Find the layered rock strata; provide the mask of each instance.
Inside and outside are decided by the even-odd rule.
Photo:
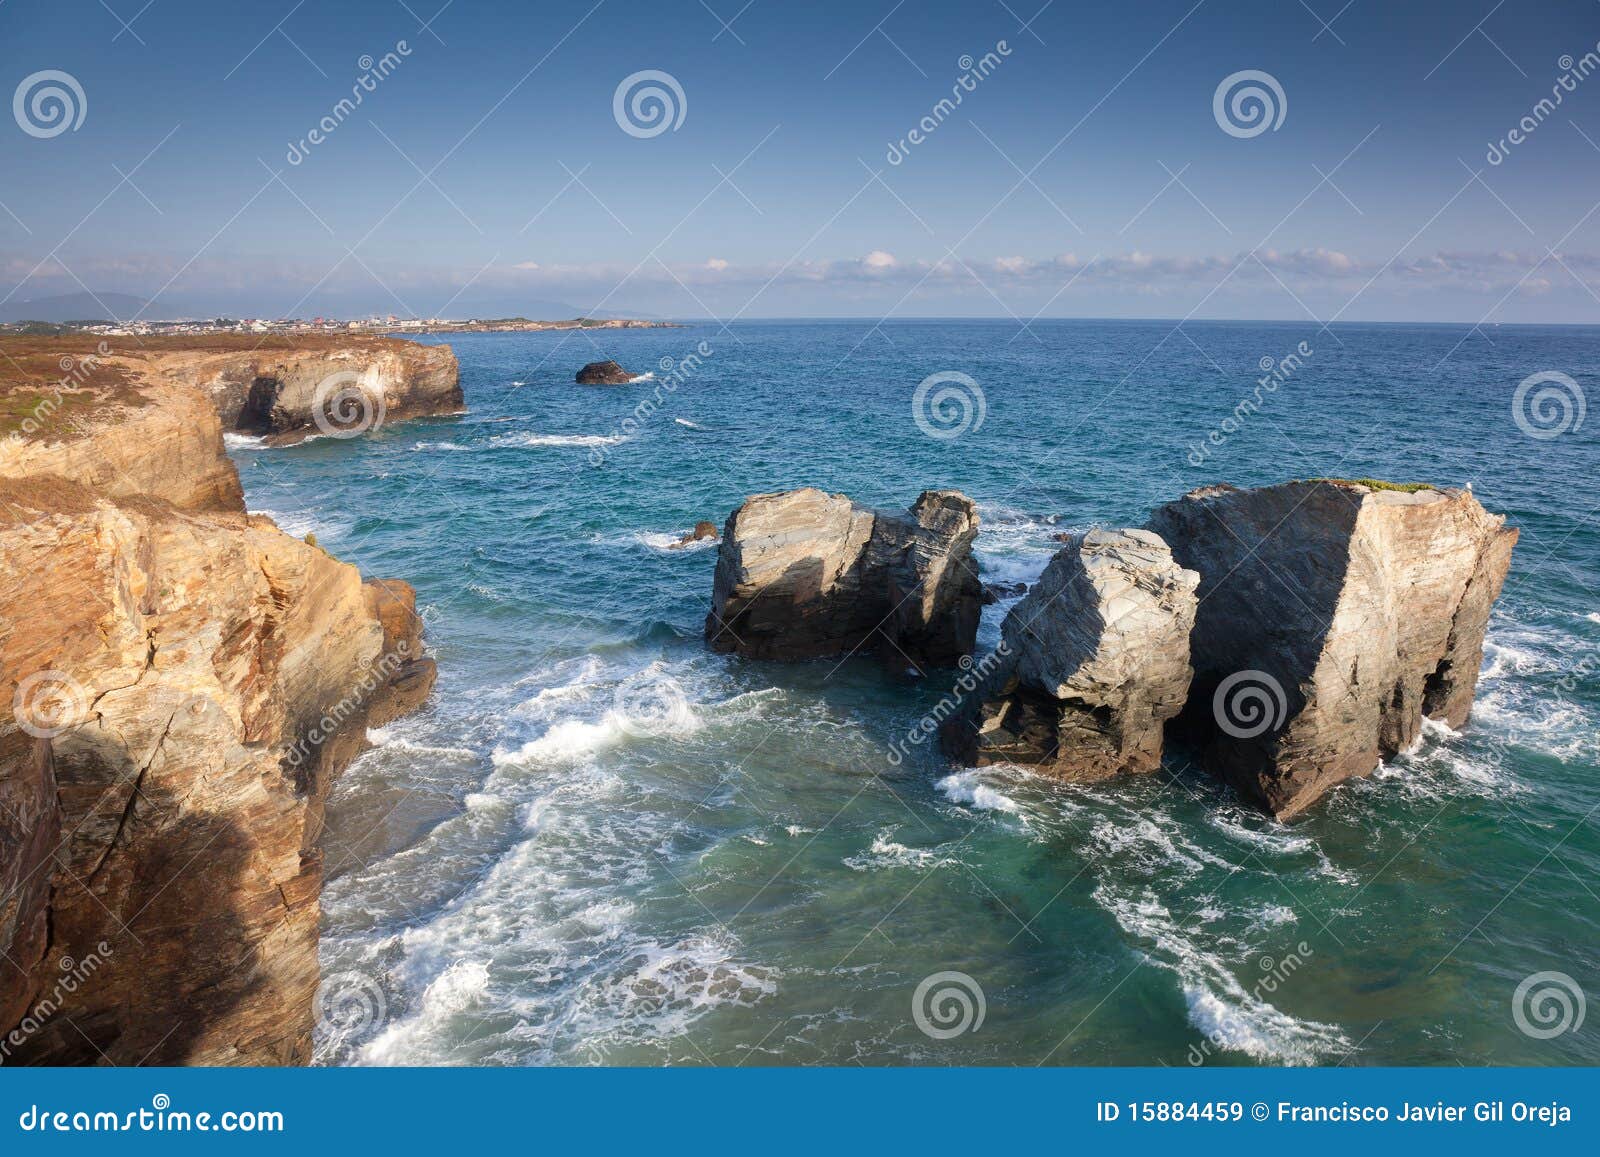
[[[226,430],[265,437],[277,445],[315,436],[349,437],[409,418],[455,414],[465,410],[457,362],[449,346],[377,339],[337,346],[246,351],[157,353],[153,356],[155,373],[193,383],[209,394]]]
[[[1345,482],[1310,481],[1246,490],[1221,485],[1197,490],[1156,510],[1149,527],[1165,538],[1179,564],[1200,573],[1199,606],[1191,641],[1195,681],[1182,722],[1207,761],[1251,800],[1283,819],[1299,814],[1341,780],[1372,773],[1381,761],[1413,745],[1427,716],[1460,728],[1470,713],[1490,610],[1502,587],[1518,532],[1484,509],[1469,490],[1392,489]]]
[[[754,658],[798,660],[873,651],[892,664],[917,670],[952,665],[972,651],[982,603],[982,588],[971,549],[979,525],[975,503],[956,491],[925,491],[904,515],[879,512],[854,504],[846,497],[808,488],[750,497],[727,520],[719,550],[706,635],[713,649]]]
[[[337,773],[362,749],[366,728],[421,705],[434,678],[406,583],[363,582],[357,570],[244,510],[236,475],[224,454],[218,412],[204,392],[136,357],[115,390],[75,383],[72,423],[34,428],[0,459],[0,1063],[285,1064],[309,1060],[317,989],[322,805]]]
[[[1002,639],[983,686],[943,728],[944,748],[957,759],[977,767],[1000,762],[1028,765],[1068,781],[1094,781],[1122,773],[1147,773],[1160,768],[1165,724],[1182,709],[1190,682],[1189,636],[1195,619],[1197,574],[1178,565],[1163,540],[1146,530],[1095,530],[1072,535],[1002,624]]]

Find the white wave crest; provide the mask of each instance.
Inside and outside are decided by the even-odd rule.
[[[942,778],[935,785],[940,792],[953,802],[966,805],[981,810],[991,810],[1018,815],[1022,810],[1015,800],[983,781],[983,772],[978,769],[967,769]]]
[[[622,435],[553,434],[520,433],[497,436],[490,441],[490,445],[501,447],[541,448],[546,447],[595,447],[615,445],[627,440]]]

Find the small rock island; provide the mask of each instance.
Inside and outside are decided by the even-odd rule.
[[[612,359],[587,364],[578,371],[575,378],[576,384],[593,385],[622,385],[631,383],[635,376]]]

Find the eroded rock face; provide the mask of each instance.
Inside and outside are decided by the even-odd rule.
[[[198,386],[210,396],[225,429],[269,438],[273,443],[287,443],[317,435],[342,437],[366,432],[387,423],[409,418],[460,413],[464,408],[457,361],[449,346],[419,344],[396,339],[368,340],[324,348],[318,344],[303,350],[161,352],[151,355],[153,372]]]
[[[1250,491],[1221,486],[1200,489],[1157,510],[1149,525],[1169,542],[1179,563],[1200,573],[1199,604],[1191,645],[1195,681],[1182,723],[1213,765],[1245,795],[1282,819],[1300,813],[1337,782],[1374,771],[1379,761],[1413,744],[1425,715],[1459,728],[1470,712],[1490,609],[1503,583],[1518,533],[1482,507],[1469,491],[1391,492],[1348,483],[1298,482]]]
[[[587,364],[578,371],[575,379],[578,384],[601,385],[619,385],[631,383],[634,376],[613,360],[607,360]]]
[[[419,705],[434,680],[407,584],[363,581],[355,568],[245,512],[212,406],[192,387],[146,379],[132,407],[109,405],[68,439],[46,430],[0,464],[0,1061],[28,1063],[304,1063],[311,1054],[322,860],[317,844],[324,800],[336,775],[362,748],[366,727]],[[120,445],[132,434],[188,447],[184,458]],[[130,467],[105,480],[92,467],[96,447]]]
[[[873,651],[892,664],[919,669],[952,665],[973,649],[983,592],[970,550],[979,525],[975,504],[956,491],[927,491],[904,515],[886,514],[855,505],[846,497],[810,488],[750,497],[728,518],[719,551],[707,637],[712,649],[765,659],[807,659]]]
[[[1001,762],[1024,764],[1072,781],[1094,781],[1125,772],[1148,773],[1160,767],[1165,723],[1181,711],[1190,684],[1189,637],[1195,617],[1197,573],[1180,567],[1160,537],[1146,530],[1096,530],[1069,536],[1032,589],[1007,615],[991,670],[970,709],[950,718],[943,731],[944,748],[957,760],[978,766]]]

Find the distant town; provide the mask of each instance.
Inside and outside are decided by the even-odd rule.
[[[318,316],[310,319],[288,318],[231,318],[121,321],[91,320],[57,322],[19,321],[0,325],[0,333],[34,335],[95,334],[109,336],[211,335],[224,333],[276,335],[315,333],[349,333],[382,334],[401,332],[426,333],[479,332],[526,332],[548,330],[650,328],[677,327],[678,323],[629,319],[574,318],[563,320],[534,320],[520,317],[491,319],[402,318],[392,315],[345,320]]]

